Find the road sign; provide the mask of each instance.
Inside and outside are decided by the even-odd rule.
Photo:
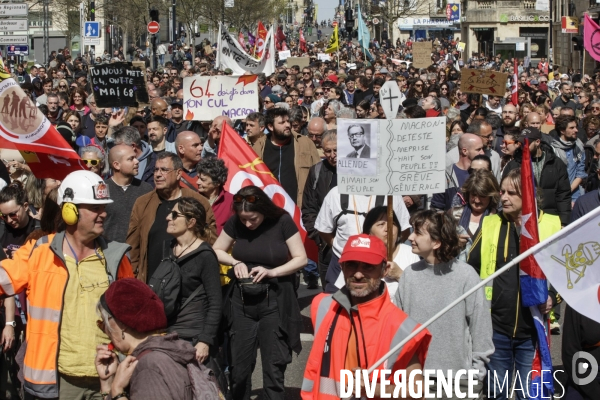
[[[22,44],[26,45],[29,43],[28,40],[28,36],[26,35],[1,35],[0,38],[0,45],[18,45]]]
[[[337,21],[333,21],[332,25],[334,28],[338,26],[338,22]]]
[[[5,16],[28,16],[28,5],[25,3],[5,3],[0,5],[0,16],[4,17]]]
[[[29,48],[28,44],[23,46],[7,46],[7,55],[11,56],[16,55],[29,55]]]
[[[24,19],[5,19],[0,21],[0,31],[4,32],[7,31],[13,32],[14,31],[28,31],[28,20]]]
[[[150,34],[155,34],[159,32],[160,28],[160,27],[159,23],[155,21],[148,22],[147,29]]]
[[[84,24],[84,37],[87,38],[99,38],[100,36],[101,31],[100,26],[100,22],[98,21],[85,21]]]

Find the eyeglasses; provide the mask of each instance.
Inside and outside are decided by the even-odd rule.
[[[581,89],[584,87],[582,86],[574,86],[575,89]]]
[[[82,161],[88,165],[97,166],[100,162],[100,160],[94,159],[82,159]]]
[[[244,195],[246,196],[240,195],[234,195],[233,199],[235,203],[241,203],[244,201],[245,201],[252,204],[257,203],[258,199],[258,197],[254,195]]]
[[[422,84],[416,84],[413,86],[417,87],[421,87],[424,85]]]
[[[324,95],[324,92],[320,91],[322,92],[315,92],[315,95],[319,96]]]
[[[0,218],[5,221],[7,221],[9,217],[11,220],[17,219],[19,210],[17,210],[17,211],[5,214],[0,214]]]
[[[273,102],[269,100],[270,101],[266,101],[265,99],[264,104],[274,103]]]
[[[316,139],[322,137],[323,134],[314,134],[308,133],[307,137],[312,138]]]
[[[510,140],[504,140],[501,142],[505,145],[508,145],[516,143],[516,141]]]
[[[164,175],[171,172],[175,170],[174,168],[168,168],[163,167],[159,168],[155,168],[154,170],[154,174],[157,174]]]
[[[171,218],[173,221],[177,219],[177,218],[181,216],[181,217],[185,217],[185,215],[176,211],[171,211],[169,214]]]
[[[304,74],[302,75],[308,75],[311,73],[307,71],[306,71],[302,73]]]
[[[59,88],[67,88],[67,86],[65,85],[59,85]]]
[[[591,107],[591,109],[595,111],[599,111],[600,109],[600,107]]]
[[[361,132],[357,132],[359,133],[349,133],[348,136],[352,138],[359,136],[363,136],[365,134]],[[376,109],[372,109],[369,111],[377,111]]]

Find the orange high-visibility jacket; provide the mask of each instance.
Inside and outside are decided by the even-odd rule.
[[[59,396],[58,377],[58,354],[60,347],[60,328],[65,290],[69,278],[63,253],[64,232],[39,238],[34,247],[29,244],[16,251],[14,259],[3,260],[0,264],[0,294],[13,295],[27,289],[28,313],[26,352],[24,362],[24,386],[26,391],[40,398],[53,398]],[[130,248],[128,245],[115,242],[107,242],[100,236],[97,241],[106,259],[107,273],[110,281],[127,277],[133,277],[132,267],[126,255]]]
[[[345,361],[352,324],[358,341],[358,356],[361,369],[367,369],[410,334],[419,325],[391,302],[387,289],[383,283],[383,294],[368,302],[352,306],[347,289],[344,287],[333,295],[321,294],[314,299],[311,306],[311,316],[314,328],[314,342],[306,366],[301,391],[302,400],[340,400],[340,371],[345,368]],[[407,368],[415,353],[423,367],[432,335],[427,330],[423,330],[390,357],[378,369],[402,370]]]

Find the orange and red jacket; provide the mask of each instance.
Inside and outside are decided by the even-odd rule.
[[[40,398],[54,398],[59,396],[58,377],[58,353],[60,349],[60,329],[65,291],[69,276],[63,252],[64,231],[40,238],[35,244],[29,242],[16,252],[13,259],[3,260],[0,264],[0,294],[9,296],[27,290],[28,308],[26,334],[27,341],[24,363],[24,386],[26,391]],[[126,255],[130,247],[125,244],[114,242],[107,242],[100,236],[96,239],[105,257],[109,281],[129,277],[134,277],[131,265]]]
[[[358,343],[357,350],[360,369],[367,369],[410,334],[419,325],[391,302],[387,289],[383,283],[383,293],[375,299],[355,306],[351,305],[349,295],[345,287],[332,295],[320,294],[313,301],[311,307],[311,316],[314,328],[314,342],[306,366],[301,391],[302,400],[340,400],[340,371],[346,368],[345,363],[351,330],[353,325]],[[431,338],[429,330],[423,330],[390,357],[377,369],[403,370],[407,368],[415,353],[421,365],[424,365]]]

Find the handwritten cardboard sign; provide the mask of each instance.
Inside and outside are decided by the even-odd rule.
[[[461,69],[461,89],[463,93],[474,93],[492,95],[503,96],[506,89],[506,83],[508,78],[508,74],[487,70]]]
[[[145,83],[145,69],[141,69],[127,62],[121,62],[109,64],[101,64],[90,68],[89,74],[93,92],[97,107],[101,108],[118,107],[138,107],[138,102],[145,103],[149,101]]]
[[[428,42],[415,42],[412,44],[413,56],[413,66],[417,68],[425,68],[429,67],[432,63],[431,59],[432,49],[432,43],[427,41]]]
[[[279,58],[281,60],[285,60],[290,57],[291,57],[291,51],[289,50],[285,50],[287,51],[282,51],[278,52]]]
[[[219,116],[228,116],[232,119],[244,119],[248,114],[259,111],[257,75],[243,75],[238,77],[226,76],[195,76],[183,78],[183,91],[184,119],[189,120],[209,121]]]
[[[310,58],[308,57],[289,57],[286,59],[286,63],[289,67],[290,66],[298,65],[300,69],[304,68],[309,66],[310,62]]]
[[[442,193],[445,189],[445,143],[446,121],[445,117],[420,119],[358,120],[338,119],[338,147],[337,171],[339,192],[345,194],[368,195],[402,195]],[[352,148],[348,152],[348,143]]]

